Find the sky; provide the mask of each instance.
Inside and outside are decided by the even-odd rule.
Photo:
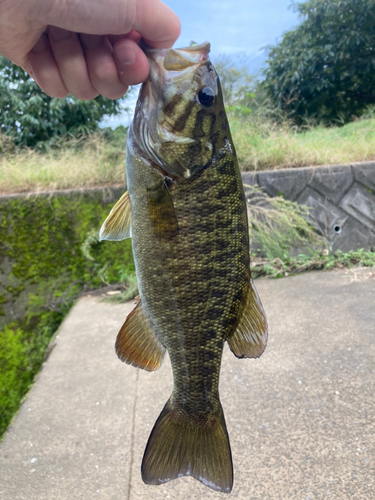
[[[297,13],[290,9],[291,0],[163,0],[169,7],[176,12],[180,19],[182,29],[181,34],[174,47],[183,47],[189,45],[191,39],[198,43],[209,41],[211,45],[211,57],[214,62],[219,55],[228,55],[247,67],[249,71],[258,71],[265,59],[264,46],[273,45],[280,41],[283,33],[293,28],[299,24]],[[129,125],[135,105],[137,93],[137,89],[128,100],[126,104],[130,108],[129,112],[103,121],[102,126],[108,126],[115,127],[120,124]]]

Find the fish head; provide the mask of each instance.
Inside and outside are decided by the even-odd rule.
[[[142,85],[135,112],[133,124],[133,135],[145,158],[157,165],[167,176],[178,179],[191,177],[196,171],[206,167],[212,160],[214,152],[213,138],[215,128],[219,115],[225,115],[222,93],[218,76],[209,58],[210,44],[207,42],[199,45],[192,42],[190,46],[182,49],[160,49],[144,48],[150,64],[150,75],[148,81]]]

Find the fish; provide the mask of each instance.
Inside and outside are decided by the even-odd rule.
[[[100,239],[116,241],[131,237],[139,292],[135,305],[118,334],[115,347],[119,359],[138,368],[153,371],[160,367],[168,350],[173,373],[173,391],[156,422],[146,445],[141,468],[142,479],[147,484],[158,485],[183,476],[191,476],[216,491],[230,493],[233,486],[233,467],[230,443],[218,389],[221,360],[225,341],[237,358],[259,358],[267,345],[268,329],[265,313],[251,276],[247,208],[241,176],[225,110],[219,78],[209,57],[210,43],[192,44],[182,49],[154,49],[143,45],[150,67],[150,77],[141,87],[132,122],[128,130],[126,170],[127,190],[111,211],[100,231]]]

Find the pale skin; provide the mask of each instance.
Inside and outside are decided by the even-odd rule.
[[[70,93],[80,99],[89,100],[94,98],[99,94],[111,99],[116,99],[125,94],[129,86],[145,81],[149,73],[149,66],[146,56],[139,46],[142,36],[148,45],[157,48],[170,48],[180,34],[180,22],[176,14],[160,0],[0,0],[0,54],[23,68],[38,84],[46,93],[53,97],[62,98]]]

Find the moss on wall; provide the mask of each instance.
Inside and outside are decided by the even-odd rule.
[[[93,242],[90,247],[91,260],[84,256],[82,246],[89,235],[98,231],[113,205],[125,190],[120,188],[92,190],[84,192],[72,192],[49,195],[8,197],[0,199],[0,435],[4,432],[41,365],[48,342],[77,296],[86,289],[98,288],[103,285],[121,282],[135,273],[130,240],[118,242]]]

